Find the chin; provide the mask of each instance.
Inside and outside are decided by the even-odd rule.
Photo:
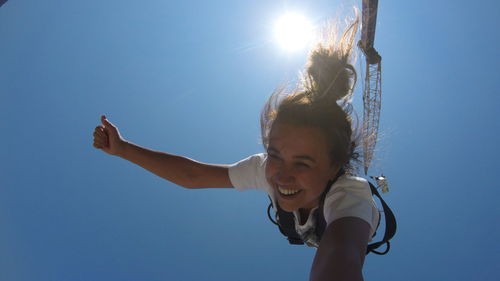
[[[300,208],[297,204],[293,204],[293,203],[281,200],[278,197],[278,203],[282,210],[283,209],[284,211],[291,212],[296,211]]]

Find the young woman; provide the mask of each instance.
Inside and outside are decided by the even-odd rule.
[[[310,280],[362,280],[362,269],[367,245],[378,223],[379,215],[371,195],[370,188],[366,180],[353,176],[352,160],[356,158],[354,139],[348,100],[354,87],[356,76],[355,68],[349,62],[358,25],[356,20],[342,35],[341,39],[326,45],[319,45],[311,52],[303,79],[297,90],[291,93],[280,91],[273,93],[266,104],[261,115],[262,141],[267,152],[251,156],[232,165],[219,165],[202,163],[185,157],[151,150],[134,144],[121,137],[117,127],[107,120],[105,116],[101,117],[102,124],[96,127],[94,133],[94,146],[109,154],[124,158],[173,183],[190,189],[224,187],[240,190],[255,189],[266,191],[272,200],[275,211],[279,209],[293,213],[296,231],[305,243],[317,249],[310,275]],[[314,214],[320,207],[327,225],[320,240],[315,233],[316,222]]]

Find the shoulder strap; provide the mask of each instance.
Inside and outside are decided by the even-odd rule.
[[[385,232],[384,236],[381,241],[373,243],[368,245],[366,254],[371,252],[375,254],[382,255],[386,254],[390,249],[390,239],[395,235],[397,227],[396,220],[394,215],[392,211],[380,195],[376,187],[372,183],[368,181],[371,189],[372,195],[376,195],[382,204],[385,222]],[[386,244],[386,249],[383,251],[376,251],[375,249],[379,248],[382,244]]]
[[[300,236],[297,232],[295,228],[294,214],[290,212],[287,212],[282,209],[276,201],[276,207],[277,211],[276,216],[276,221],[271,216],[270,211],[273,205],[273,200],[269,197],[271,201],[269,205],[267,210],[268,218],[276,225],[277,225],[281,233],[286,236],[290,244],[296,245],[300,245],[304,244]]]
[[[334,183],[340,176],[344,174],[343,169],[336,177],[334,180],[330,180],[327,184],[327,186],[321,196],[320,203],[318,209],[316,209],[315,214],[315,219],[316,223],[315,230],[316,235],[320,241],[326,227],[326,221],[324,217],[324,201],[328,192],[329,192],[331,188]]]

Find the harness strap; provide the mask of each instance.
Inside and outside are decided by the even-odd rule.
[[[273,204],[273,200],[269,197],[271,202],[268,207],[267,212],[269,218],[273,223],[277,225],[281,233],[286,236],[290,244],[299,245],[305,244],[301,237],[297,232],[295,226],[295,215],[291,212],[284,211],[279,205],[276,201],[276,220],[273,220],[270,214],[271,209]],[[341,168],[334,179],[329,181],[320,197],[320,202],[319,206],[315,211],[314,215],[316,219],[315,234],[316,232],[317,237],[321,237],[326,227],[326,222],[324,219],[323,209],[324,205],[324,200],[327,194],[336,180],[346,172]]]
[[[293,213],[289,213],[281,209],[278,204],[277,208],[276,219],[275,221],[271,215],[271,209],[273,205],[271,197],[269,197],[271,202],[267,209],[267,214],[269,219],[273,224],[277,225],[280,231],[288,240],[290,244],[299,245],[304,244],[300,236],[295,229],[295,223],[293,220]],[[279,218],[283,218],[280,220]]]
[[[384,236],[380,242],[376,242],[368,245],[366,254],[373,252],[374,254],[383,255],[388,252],[390,248],[390,244],[389,240],[395,235],[397,227],[396,219],[392,211],[380,195],[376,187],[370,182],[369,183],[372,194],[376,196],[380,201],[382,205],[383,209],[385,224],[385,231]],[[386,247],[385,251],[378,251],[374,250],[386,243]]]
[[[374,185],[368,181],[372,194],[378,197],[382,205],[384,214],[385,226],[385,232],[382,240],[368,245],[367,248],[366,254],[371,252],[378,255],[385,255],[390,249],[390,243],[389,241],[395,234],[397,226],[393,212],[382,198]],[[273,206],[273,200],[269,197],[271,202],[268,207],[267,212],[269,219],[276,225],[277,225],[281,233],[286,236],[290,244],[299,245],[305,244],[295,228],[294,214],[291,212],[284,211],[276,201],[276,221],[272,218],[270,211]],[[319,240],[320,239],[326,227],[326,223],[323,212],[324,200],[328,192],[336,179],[344,173],[340,173],[334,180],[330,181],[321,196],[320,204],[313,215],[316,217],[316,227],[315,232]],[[379,251],[375,250],[385,243],[387,248],[383,251]]]

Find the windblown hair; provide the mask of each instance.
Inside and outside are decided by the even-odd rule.
[[[353,132],[352,108],[350,101],[357,77],[356,71],[351,63],[354,39],[358,29],[359,21],[356,16],[339,38],[335,27],[329,26],[326,30],[324,39],[310,52],[305,70],[302,74],[301,81],[295,90],[290,92],[283,88],[275,90],[266,103],[261,113],[261,135],[264,146],[267,150],[270,134],[273,124],[278,123],[317,128],[322,130],[331,146],[330,157],[333,165],[338,165],[347,172],[352,172],[356,169],[352,162],[357,160],[359,153],[355,152],[357,147],[357,136]]]

